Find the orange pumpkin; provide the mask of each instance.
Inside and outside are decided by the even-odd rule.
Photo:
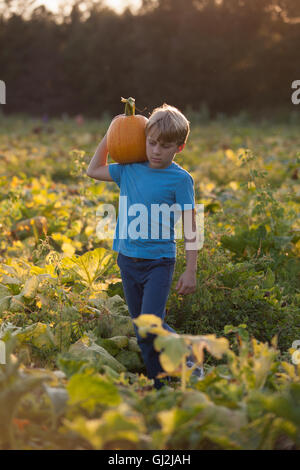
[[[145,116],[139,115],[135,115],[135,99],[131,97],[127,99],[123,98],[120,100],[125,103],[125,115],[120,115],[112,121],[107,132],[107,145],[109,154],[114,161],[118,163],[131,163],[147,161],[146,152],[146,141],[145,128],[148,120]]]

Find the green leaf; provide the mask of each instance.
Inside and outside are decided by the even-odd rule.
[[[27,280],[26,281],[21,293],[25,298],[29,299],[33,299],[35,296],[36,295],[39,284],[39,281],[37,276],[33,276]]]
[[[229,351],[229,343],[227,339],[222,337],[218,338],[214,335],[193,336],[195,337],[187,336],[187,338],[191,339],[193,352],[199,363],[203,363],[203,350],[205,349],[211,354],[218,359],[221,359],[224,354]]]
[[[141,371],[144,367],[144,365],[140,358],[139,354],[137,352],[131,351],[122,350],[116,355],[116,359],[122,364],[125,366],[128,371],[134,372]]]
[[[65,352],[67,353],[59,354],[57,357],[56,363],[60,370],[64,372],[67,377],[68,378],[69,378],[73,375],[82,371],[87,367],[90,367],[90,362],[86,359],[82,359],[74,357],[71,353]]]
[[[83,337],[75,343],[69,348],[69,352],[74,356],[72,357],[77,357],[80,359],[86,359],[90,360],[92,364],[95,364],[95,367],[106,364],[118,372],[122,372],[126,371],[126,368],[103,348],[94,342],[90,341],[87,337]]]
[[[166,336],[159,336],[155,338],[154,343],[155,349],[161,352],[159,359],[161,364],[163,368],[166,372],[171,372],[175,370],[180,364],[184,358],[184,356],[188,353],[188,349],[186,344],[183,338],[172,335]]]
[[[90,375],[80,373],[82,374],[76,374],[71,377],[67,386],[67,390],[69,394],[69,404],[74,405],[79,405],[89,411],[93,412],[98,404],[113,406],[118,405],[121,400],[117,388],[112,383],[97,375]]]
[[[0,314],[2,314],[5,310],[9,310],[11,300],[12,296],[6,296],[0,299]]]
[[[118,449],[123,448],[127,449],[131,443],[137,444],[144,436],[145,428],[142,415],[138,414],[129,408],[127,404],[123,403],[117,407],[117,409],[105,411],[100,419],[88,420],[82,417],[79,417],[71,422],[69,421],[65,421],[65,425],[70,429],[77,432],[91,443],[95,449]]]
[[[268,289],[272,288],[274,286],[275,280],[275,275],[272,270],[268,267],[265,279],[263,283],[263,288]]]
[[[17,294],[19,295],[12,296],[11,299],[9,308],[11,312],[18,313],[16,312],[21,312],[23,311],[25,306],[24,302],[24,298],[22,294]]]
[[[19,279],[15,277],[9,276],[5,274],[1,276],[1,279],[2,283],[12,285],[20,285],[21,283],[20,279]]]
[[[63,258],[61,264],[63,268],[68,269],[77,274],[81,279],[84,283],[90,286],[95,282],[97,278],[110,268],[114,263],[114,259],[112,254],[108,253],[106,249],[101,247],[89,252],[88,252],[81,256],[77,256],[75,255],[69,258],[67,257]]]
[[[125,315],[129,316],[128,308],[124,300],[117,294],[111,297],[110,297],[105,293],[101,297],[97,294],[93,297],[89,297],[89,304],[93,305],[102,310],[103,308],[107,309],[110,313],[118,315]]]
[[[6,286],[2,284],[0,284],[0,298],[10,295],[11,293],[10,289]]]
[[[39,322],[34,324],[27,327],[21,331],[14,333],[20,343],[29,343],[39,349],[53,349],[55,346],[54,338],[49,326],[46,324]]]

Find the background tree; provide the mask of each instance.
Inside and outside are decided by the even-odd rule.
[[[291,83],[300,77],[296,58],[300,37],[300,6],[297,0],[144,0],[136,15],[128,8],[120,15],[100,1],[90,0],[84,3],[77,0],[64,4],[58,14],[51,13],[43,5],[30,11],[34,0],[4,0],[0,13],[0,49],[1,79],[7,83],[7,104],[2,109],[7,113],[20,111],[40,115],[44,113],[51,115],[83,113],[88,116],[100,117],[104,112],[120,113],[120,96],[135,96],[140,110],[146,114],[165,101],[183,109],[187,107],[198,110],[204,102],[213,115],[219,112],[234,113],[242,110],[259,111],[281,108],[295,109],[291,102]]]

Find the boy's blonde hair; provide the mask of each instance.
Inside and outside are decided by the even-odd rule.
[[[145,130],[147,137],[151,130],[158,130],[158,140],[166,142],[175,142],[179,145],[185,144],[187,140],[190,130],[189,122],[186,118],[177,108],[164,103],[163,105],[159,107],[154,109],[150,117]]]

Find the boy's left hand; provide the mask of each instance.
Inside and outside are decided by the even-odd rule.
[[[186,295],[192,293],[196,291],[196,272],[188,271],[184,271],[184,272],[180,277],[177,283],[176,288],[178,294]]]

